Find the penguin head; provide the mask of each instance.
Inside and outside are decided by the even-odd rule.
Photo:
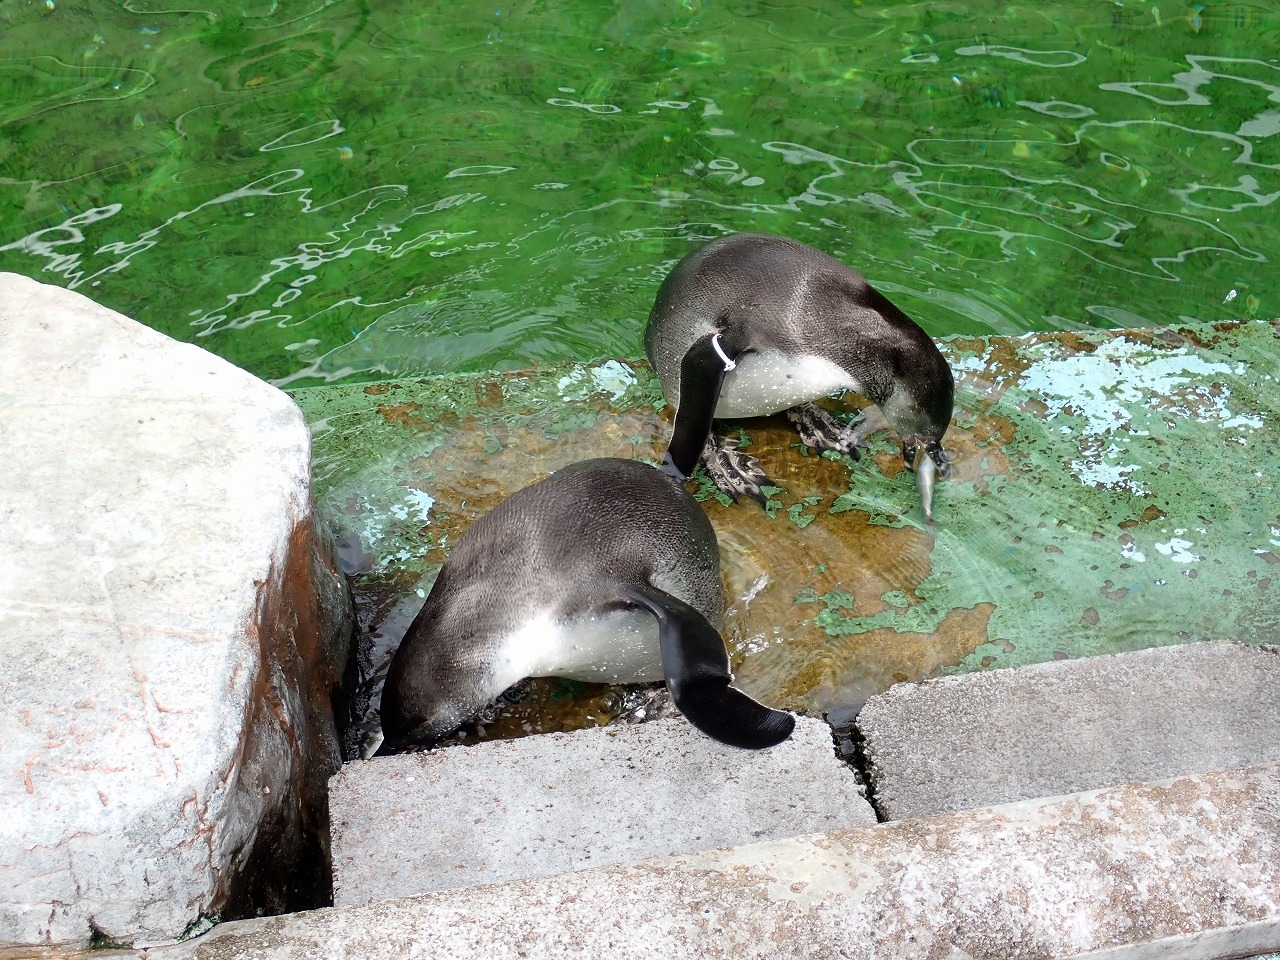
[[[950,424],[954,403],[954,378],[949,366],[935,346],[926,356],[932,362],[926,365],[929,369],[915,371],[914,375],[900,379],[898,388],[882,410],[902,440],[905,467],[914,472],[924,514],[927,520],[932,521],[932,496],[935,477],[948,478],[951,472],[950,457],[942,445],[942,440]]]
[[[905,439],[903,457],[907,469],[917,472],[929,461],[933,470],[945,479],[949,477],[951,472],[950,456],[942,446],[939,439],[933,439],[929,433],[919,432]],[[925,454],[921,457],[921,449]]]
[[[415,671],[401,671],[401,675],[389,674],[383,690],[380,714],[384,746],[378,752],[398,752],[410,746],[430,746],[465,722],[469,718],[449,691],[435,681],[432,676],[412,675]]]
[[[381,694],[380,717],[386,749],[394,750],[412,746],[431,746],[466,722],[508,684],[495,676],[494,635],[485,617],[468,617],[465,599],[459,604],[456,591],[451,591],[447,563],[426,603],[392,657]]]

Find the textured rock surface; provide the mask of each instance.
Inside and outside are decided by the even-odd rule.
[[[1260,953],[1280,947],[1280,766],[1273,765],[895,823],[679,856],[397,901],[225,925],[198,941],[152,953],[153,960],[448,957],[460,960],[527,957],[818,958],[922,960],[1092,957],[1096,960],[1195,960]]]
[[[875,817],[852,771],[835,757],[830,730],[822,721],[800,718],[793,739],[767,751],[743,751],[711,741],[679,717],[645,724],[609,727],[453,748],[349,764],[330,782],[330,808],[333,832],[334,902],[338,906],[570,871],[664,855],[875,823]]]
[[[897,686],[869,701],[857,719],[874,776],[874,796],[882,817],[900,819],[1280,760],[1280,739],[1275,736],[1275,718],[1280,712],[1280,651],[1229,643],[1202,643],[1036,665]]]
[[[258,860],[288,861],[311,820],[323,814],[321,787],[337,760],[328,695],[341,670],[349,628],[348,593],[310,516],[308,428],[285,395],[196,347],[177,343],[74,293],[8,274],[0,275],[0,613],[0,913],[0,944],[87,943],[95,930],[117,940],[169,938],[233,896],[257,845]]]

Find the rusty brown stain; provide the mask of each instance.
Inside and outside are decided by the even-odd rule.
[[[950,351],[980,356],[986,351],[987,341],[981,338],[973,337],[956,337],[947,341]]]
[[[1109,600],[1114,601],[1122,600],[1129,592],[1128,588],[1116,588],[1112,580],[1107,579],[1099,589],[1100,593]]]
[[[1097,333],[1091,334],[1075,331],[1067,331],[1050,334],[1049,338],[1056,340],[1066,348],[1076,353],[1092,354],[1098,349],[1098,343],[1090,337],[1096,337]]]
[[[1018,405],[1020,410],[1040,420],[1046,419],[1048,414],[1048,405],[1037,397],[1028,396]]]
[[[952,429],[943,442],[951,457],[951,472],[947,483],[970,483],[977,491],[986,492],[990,478],[1010,474],[1012,466],[1005,452],[1005,446],[1013,441],[1016,430],[1012,422],[1004,418],[983,413],[976,418],[972,427],[962,430]]]
[[[476,390],[476,398],[478,403],[485,406],[498,406],[504,401],[504,395],[500,383],[491,379],[484,379],[477,383]]]
[[[403,403],[378,405],[376,412],[389,424],[420,429],[425,429],[431,426],[430,422],[416,415],[423,408],[420,403],[413,401],[407,401]]]
[[[388,393],[391,389],[392,385],[385,382],[383,383],[369,384],[362,389],[364,393],[370,395],[380,395]]]
[[[1026,346],[1036,340],[1021,340],[1014,338],[1004,338],[990,343],[985,355],[985,365],[982,372],[964,374],[961,381],[975,381],[981,389],[980,404],[985,408],[995,405],[1004,395],[1009,387],[1016,383],[1029,364],[1025,351]]]
[[[1082,617],[1085,623],[1096,626],[1100,621],[1099,613],[1095,607],[1089,607],[1085,609]]]
[[[1128,530],[1141,524],[1147,524],[1164,517],[1165,515],[1164,511],[1152,504],[1147,506],[1141,515],[1136,519],[1131,518],[1119,522],[1118,526],[1122,529]],[[1122,537],[1121,542],[1125,542]]]
[[[258,882],[253,869],[287,872],[306,844],[318,844],[327,865],[328,833],[326,799],[326,780],[340,767],[340,756],[331,732],[336,728],[333,707],[335,693],[341,686],[353,627],[345,578],[339,570],[331,541],[314,525],[314,509],[293,528],[285,555],[259,587],[256,615],[250,629],[260,643],[260,666],[250,693],[238,794],[263,794],[280,772],[268,759],[273,753],[271,727],[282,733],[293,756],[293,770],[286,790],[273,789],[266,800],[263,820],[278,823],[280,831],[264,830],[252,841],[256,846],[237,861],[259,866],[220,876],[209,909],[228,911],[232,916],[245,909],[244,892]],[[274,684],[281,671],[288,668],[300,682],[299,698],[304,710],[291,718]],[[247,771],[258,771],[260,778],[250,777]],[[264,712],[275,722],[263,722]]]
[[[817,511],[816,521],[800,529],[782,514],[772,519],[752,501],[725,508],[715,501],[705,504],[721,545],[721,564],[729,598],[744,598],[764,576],[768,580],[746,607],[736,602],[726,614],[725,632],[749,638],[766,625],[771,632],[789,637],[804,627],[823,604],[796,604],[796,597],[806,588],[821,596],[835,589],[852,596],[854,605],[843,612],[848,616],[871,616],[888,608],[881,595],[899,589],[918,602],[915,591],[931,572],[931,539],[926,531],[870,523],[865,511],[853,510],[834,515],[827,513],[833,498],[828,495],[822,503],[807,509]]]

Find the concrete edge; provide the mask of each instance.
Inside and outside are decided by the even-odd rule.
[[[1203,960],[1207,958],[1233,958],[1265,960],[1261,955],[1269,954],[1277,949],[1278,937],[1275,921],[1260,921],[1234,925],[1213,930],[1185,934],[1143,944],[1119,946],[1077,955],[1072,960],[1177,960]]]
[[[1280,749],[1264,718],[1280,684],[1280,649],[1276,645],[1212,639],[906,681],[870,697],[851,723],[854,740],[860,745],[859,769],[868,785],[867,795],[883,821],[914,819],[942,813],[1280,761]],[[983,733],[992,728],[1014,729],[1021,723],[1026,729],[1015,744],[988,740]]]
[[[1208,960],[1280,950],[1280,764],[1270,764],[814,835],[393,901],[225,924],[196,940],[133,954],[151,960],[305,957],[321,949],[328,957],[413,956],[427,944],[452,957],[574,956],[607,952],[618,957],[840,956],[921,958],[939,955],[1081,957],[1096,960]]]

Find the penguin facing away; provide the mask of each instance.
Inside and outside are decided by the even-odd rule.
[[[920,327],[846,264],[797,241],[765,234],[736,234],[713,240],[680,260],[660,286],[645,332],[645,349],[668,401],[678,408],[663,470],[683,481],[701,460],[717,486],[734,496],[745,494],[764,502],[761,486],[770,483],[756,461],[713,432],[713,418],[743,418],[785,412],[807,446],[847,453],[856,458],[871,423],[847,426],[810,402],[844,389],[860,393],[876,405],[903,442],[905,465],[915,472],[925,517],[931,520],[934,474],[949,475],[949,458],[940,443],[951,419],[954,399],[954,375],[934,342]]]
[[[732,746],[756,749],[776,745],[789,737],[795,724],[791,714],[766,707],[731,685],[728,655],[718,630],[724,607],[717,540],[702,508],[670,477],[643,462],[606,458],[577,463],[512,495],[472,524],[445,562],[424,605],[392,659],[382,694],[381,716],[386,745],[395,748],[434,741],[457,728],[513,684],[525,678],[551,676],[608,684],[665,680],[679,711],[705,734]]]

